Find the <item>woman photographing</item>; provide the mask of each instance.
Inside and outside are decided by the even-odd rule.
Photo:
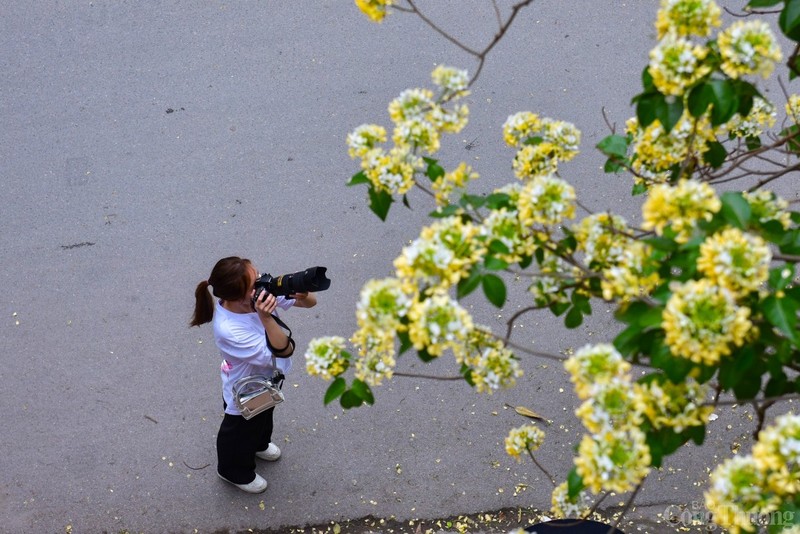
[[[294,350],[294,342],[276,319],[277,309],[286,310],[294,306],[308,308],[316,304],[315,293],[297,293],[287,296],[275,296],[264,290],[256,296],[255,283],[259,276],[256,269],[249,260],[237,257],[226,257],[217,262],[208,279],[200,282],[195,291],[195,309],[190,325],[195,327],[213,321],[214,338],[222,359],[220,373],[222,381],[224,416],[217,436],[218,476],[247,493],[261,493],[267,489],[267,481],[255,472],[256,458],[275,462],[281,455],[280,447],[271,442],[273,427],[273,407],[249,419],[243,418],[234,401],[233,385],[238,379],[251,375],[270,375],[276,371],[287,374],[291,367],[291,356]]]

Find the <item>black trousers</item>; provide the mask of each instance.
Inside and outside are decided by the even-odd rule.
[[[255,453],[267,449],[270,443],[273,430],[273,415],[274,407],[248,420],[238,415],[225,414],[217,436],[218,473],[226,479],[236,484],[248,484],[255,479]]]

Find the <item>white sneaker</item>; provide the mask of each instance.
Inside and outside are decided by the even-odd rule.
[[[218,476],[223,480],[235,486],[241,490],[249,493],[256,494],[264,492],[267,488],[268,484],[264,478],[257,474],[256,473],[255,478],[250,484],[237,484],[227,479],[218,473]]]
[[[261,459],[268,461],[275,461],[279,459],[281,455],[281,451],[279,447],[271,442],[266,450],[256,452],[256,456]]]

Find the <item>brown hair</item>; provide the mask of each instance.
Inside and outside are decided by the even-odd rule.
[[[251,264],[250,260],[234,256],[220,259],[214,267],[208,279],[200,282],[197,286],[195,292],[195,309],[189,326],[198,326],[212,321],[214,308],[214,300],[208,290],[211,285],[213,296],[223,300],[234,301],[244,298],[249,287],[249,275]]]

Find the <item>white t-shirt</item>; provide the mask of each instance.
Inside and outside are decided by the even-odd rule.
[[[230,312],[217,301],[213,321],[214,339],[223,359],[220,369],[224,400],[227,406],[224,412],[234,415],[241,415],[233,400],[232,386],[240,378],[255,374],[269,375],[273,372],[272,361],[272,354],[267,345],[264,327],[256,312],[243,314]],[[287,375],[292,365],[292,358],[275,357],[277,368]],[[294,305],[296,300],[278,296],[278,307],[285,310]]]

